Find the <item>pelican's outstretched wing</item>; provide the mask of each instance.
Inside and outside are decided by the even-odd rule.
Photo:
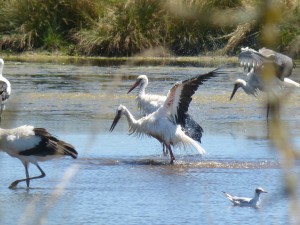
[[[192,78],[177,83],[173,85],[174,86],[170,89],[163,107],[167,110],[168,113],[172,116],[176,123],[182,125],[180,126],[185,126],[187,113],[189,105],[192,99],[192,96],[201,84],[220,73],[220,72],[219,68],[204,74],[202,74]]]

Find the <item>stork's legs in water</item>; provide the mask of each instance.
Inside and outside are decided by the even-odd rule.
[[[26,178],[26,179],[17,180],[11,183],[12,184],[8,187],[11,189],[12,189],[16,188],[17,184],[21,182],[26,181],[27,188],[29,188],[30,180],[35,179],[37,179],[45,177],[46,174],[44,172],[38,164],[35,164],[41,173],[41,175],[40,176],[32,177],[30,179],[28,169],[28,163],[26,162],[24,163],[23,163],[25,168]]]
[[[171,159],[170,163],[171,165],[174,164],[175,157],[174,156],[170,145],[168,145],[167,148],[169,151]]]
[[[163,149],[163,155],[166,156],[168,155],[168,149],[166,145],[162,143]]]

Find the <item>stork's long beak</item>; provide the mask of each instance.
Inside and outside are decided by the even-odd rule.
[[[234,96],[239,87],[236,83],[234,86],[234,88],[231,95],[230,99],[231,101]]]
[[[127,94],[129,93],[134,89],[140,84],[141,80],[137,80],[128,91]]]
[[[109,131],[112,132],[115,127],[120,119],[122,114],[122,111],[120,110],[118,110],[111,126]]]

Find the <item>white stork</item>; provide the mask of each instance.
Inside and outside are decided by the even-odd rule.
[[[266,191],[259,187],[255,189],[255,193],[253,198],[240,197],[232,196],[232,195],[225,192],[223,192],[228,199],[232,202],[234,206],[242,206],[253,207],[257,207],[259,206],[260,198],[260,194],[263,193],[267,193]]]
[[[175,159],[171,147],[176,145],[191,146],[197,149],[200,154],[204,154],[205,150],[200,146],[198,142],[186,135],[181,126],[185,124],[188,108],[192,98],[192,96],[198,88],[200,84],[220,73],[217,69],[202,75],[199,75],[193,78],[176,83],[169,91],[166,99],[163,105],[158,109],[152,113],[145,116],[140,119],[136,120],[126,107],[122,105],[118,106],[117,112],[110,129],[112,132],[122,115],[126,116],[129,126],[129,133],[134,133],[139,136],[143,136],[144,135],[153,137],[166,146],[170,153],[171,160],[170,163],[171,165]]]
[[[261,91],[265,91],[267,87],[266,86],[263,78],[263,74],[268,70],[268,66],[272,68],[275,74],[270,74],[275,77],[274,82],[276,87],[281,86],[300,87],[300,84],[286,77],[290,76],[295,65],[293,61],[290,57],[266,48],[262,48],[257,52],[256,50],[246,47],[248,48],[242,48],[239,57],[240,64],[246,69],[248,70],[247,77],[247,81],[242,79],[238,79],[235,81],[234,88],[231,95],[230,100],[233,98],[238,88],[242,88],[246,94],[256,96],[258,90]],[[269,111],[269,103],[267,109],[267,118]]]
[[[72,145],[60,140],[48,133],[47,129],[41,128],[35,128],[31,126],[24,125],[13,129],[0,129],[0,150],[4,151],[9,155],[13,157],[18,158],[24,164],[26,177],[27,178],[18,180],[12,182],[9,188],[16,188],[17,184],[26,180],[27,188],[29,188],[30,180],[35,179],[42,178],[46,175],[37,162],[44,161],[63,156],[70,156],[75,159],[78,154]],[[29,163],[34,164],[38,168],[41,173],[40,176],[33,177],[29,177],[28,167]]]
[[[139,109],[143,112],[144,116],[150,114],[154,112],[163,105],[167,97],[167,96],[151,94],[146,94],[146,88],[148,85],[148,79],[146,75],[139,75],[136,81],[128,91],[127,94],[129,93],[137,87],[139,87],[138,93],[136,97],[136,101]],[[183,124],[181,124],[182,127],[184,131],[188,136],[197,141],[201,143],[201,141],[203,130],[201,126],[187,113],[186,118]],[[164,149],[166,148],[163,144],[163,152],[165,153]]]
[[[11,85],[9,81],[4,77],[3,77],[2,73],[4,65],[4,63],[3,59],[0,58],[0,108],[0,122],[1,124],[2,114],[2,113],[5,107],[5,103],[6,103],[10,95],[11,91]]]

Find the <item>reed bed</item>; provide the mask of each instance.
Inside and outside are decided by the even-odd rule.
[[[88,0],[8,0],[2,2],[0,28],[0,49],[12,52],[22,52],[30,50],[44,50],[52,52],[61,52],[68,55],[119,56],[133,56],[149,49],[160,49],[160,51],[153,51],[155,56],[176,55],[184,56],[191,55],[202,55],[211,53],[226,55],[235,54],[241,46],[248,45],[259,48],[264,43],[260,38],[265,19],[263,15],[265,5],[264,1],[248,0],[227,0],[223,1],[207,0],[203,1],[198,0]],[[299,47],[296,51],[290,46],[299,46],[300,25],[300,3],[296,1],[285,1],[277,0],[274,4],[281,5],[282,15],[279,21],[274,21],[278,26],[279,32],[276,46],[276,50],[291,52],[295,55],[299,54]]]

